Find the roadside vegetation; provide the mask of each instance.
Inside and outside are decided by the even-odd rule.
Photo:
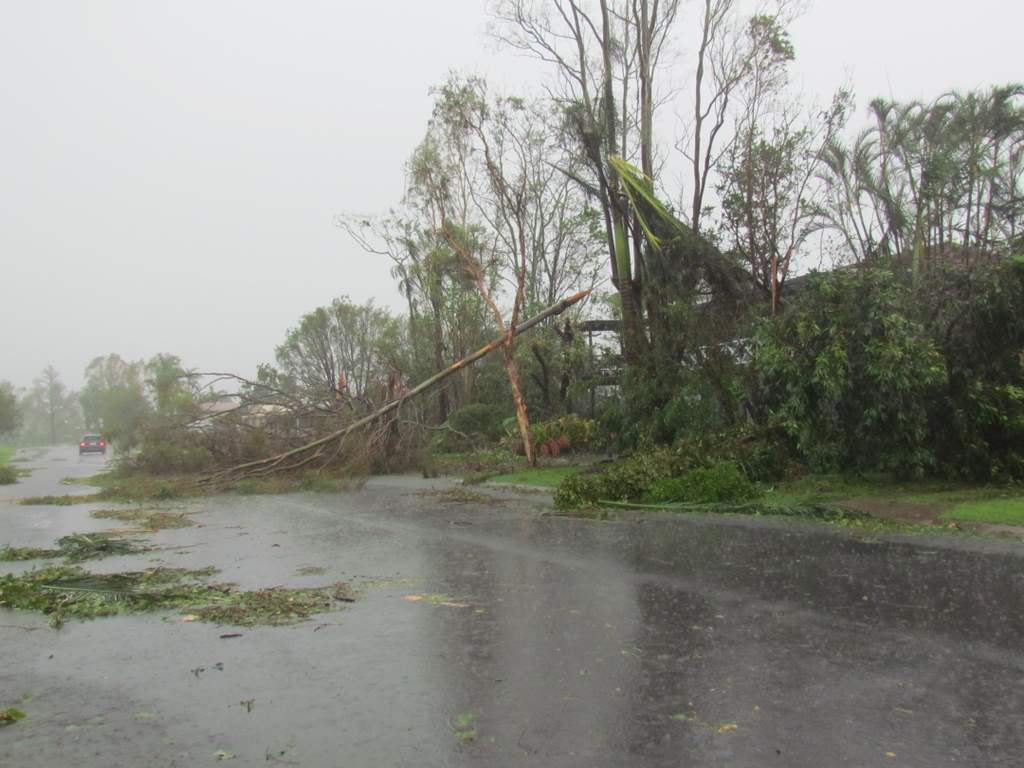
[[[11,465],[10,462],[15,452],[15,448],[8,446],[0,445],[0,485],[8,485],[17,482],[18,474],[17,468]]]

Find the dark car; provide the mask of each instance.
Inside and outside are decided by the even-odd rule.
[[[83,435],[83,437],[79,444],[79,454],[92,453],[97,453],[106,454],[107,441],[100,435],[92,434]]]

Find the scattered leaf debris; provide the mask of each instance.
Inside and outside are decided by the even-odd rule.
[[[17,721],[26,717],[25,713],[15,708],[11,707],[4,710],[0,710],[0,726],[10,725]]]
[[[85,619],[118,614],[178,609],[184,612],[187,621],[204,621],[237,626],[278,625],[300,622],[315,614],[338,609],[338,602],[355,600],[355,593],[345,584],[340,582],[322,587],[295,589],[279,587],[253,591],[239,591],[231,584],[206,582],[217,570],[213,568],[191,570],[171,568],[154,568],[142,571],[105,574],[95,574],[73,566],[53,566],[0,577],[0,607],[37,611],[50,616],[51,626],[58,627],[69,617]],[[241,633],[228,633],[220,637],[239,637]]]
[[[457,601],[446,595],[440,594],[411,594],[403,596],[403,599],[409,602],[424,602],[429,604],[455,608],[468,608],[469,604]]]
[[[147,532],[154,532],[164,529],[173,529],[193,526],[194,523],[189,516],[184,513],[148,510],[139,508],[123,509],[102,509],[91,512],[90,516],[99,519],[112,519],[131,524],[139,530]]]

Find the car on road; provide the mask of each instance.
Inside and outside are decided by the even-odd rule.
[[[97,453],[106,454],[107,441],[101,435],[93,434],[85,434],[79,444],[79,454],[92,453]]]

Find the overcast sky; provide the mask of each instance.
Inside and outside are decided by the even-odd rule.
[[[25,387],[49,363],[74,387],[89,359],[113,351],[131,360],[169,351],[192,367],[253,373],[300,315],[340,294],[401,308],[385,261],[364,255],[332,222],[340,212],[378,213],[399,202],[403,188],[403,162],[422,137],[432,104],[428,91],[452,69],[486,75],[507,89],[529,87],[544,71],[497,49],[485,34],[484,0],[313,1],[201,0],[0,0],[0,378]],[[1019,49],[1024,3],[1005,0],[818,0],[793,28],[796,79],[805,92],[824,100],[842,81],[853,83],[861,109],[873,95],[910,98],[1024,79]],[[680,38],[693,37],[693,2],[680,25]]]

